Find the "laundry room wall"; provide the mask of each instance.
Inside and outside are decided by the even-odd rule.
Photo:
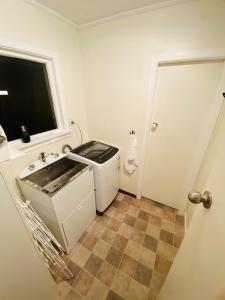
[[[89,137],[117,145],[121,148],[121,158],[123,164],[128,145],[130,130],[135,130],[138,138],[138,151],[140,155],[144,124],[144,118],[148,96],[149,77],[152,54],[163,54],[179,52],[187,52],[205,49],[218,49],[225,48],[225,37],[224,33],[225,23],[225,2],[221,0],[196,0],[154,10],[140,14],[116,19],[87,28],[83,28],[79,33],[81,42],[84,65],[85,93]],[[138,171],[130,176],[121,167],[121,188],[132,193],[137,194],[137,187]]]
[[[0,3],[0,39],[27,44],[31,46],[48,50],[54,53],[58,56],[60,67],[60,74],[62,82],[66,109],[68,118],[71,118],[79,124],[83,132],[84,139],[87,140],[86,115],[83,94],[82,69],[80,51],[76,29],[74,25],[69,23],[48,11],[36,5],[31,3],[33,1],[11,0],[2,0]],[[68,143],[75,147],[80,141],[79,131],[74,128],[71,135],[51,144],[40,145],[40,148],[30,151],[21,157],[1,164],[2,171],[8,183],[16,187],[15,177],[20,173],[23,168],[36,159],[41,151],[51,152],[60,151],[63,144]]]

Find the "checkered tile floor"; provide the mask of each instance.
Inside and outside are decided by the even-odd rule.
[[[125,299],[132,300],[155,300],[170,268],[181,242],[184,234],[184,221],[183,217],[178,215],[176,210],[160,204],[145,198],[138,200],[129,196],[119,193],[113,204],[103,216],[97,216],[74,248],[72,252],[67,258],[68,264],[74,275],[74,279],[68,282],[63,281],[58,283],[59,292],[61,295],[61,299],[70,300],[86,299],[89,300],[121,300]]]

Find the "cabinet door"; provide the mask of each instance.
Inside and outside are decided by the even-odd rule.
[[[96,213],[95,200],[95,196],[94,191],[92,191],[87,198],[78,205],[73,211],[64,221],[62,224],[63,230],[64,231],[67,243],[67,252],[69,252],[80,237],[91,222],[95,217]]]
[[[86,198],[89,193],[94,190],[93,170],[88,169],[79,176],[73,180],[69,183],[57,193],[52,198],[53,205],[55,209],[55,211],[60,223],[64,221],[71,213],[76,207],[80,205],[82,201]]]

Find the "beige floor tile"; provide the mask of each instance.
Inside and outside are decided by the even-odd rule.
[[[127,299],[132,300],[148,300],[149,289],[148,288],[144,286],[140,283],[133,279],[132,279],[129,286]]]
[[[123,252],[127,244],[128,240],[128,239],[123,236],[119,234],[118,233],[114,241],[113,246],[115,248],[121,252]]]
[[[96,276],[99,280],[105,284],[106,286],[111,287],[112,282],[115,275],[117,269],[109,263],[105,261],[104,261],[99,271]]]
[[[116,200],[121,201],[124,199],[125,195],[126,194],[120,193],[118,193],[116,197]]]
[[[144,239],[145,235],[145,232],[141,231],[137,229],[134,229],[133,233],[131,237],[131,241],[132,240],[140,244],[143,244]]]
[[[82,245],[80,245],[73,254],[72,258],[71,259],[74,263],[81,267],[83,267],[88,259],[91,253],[91,252]]]
[[[163,257],[157,254],[156,257],[154,269],[156,271],[163,274],[167,274],[168,273],[171,266],[171,261],[170,261]]]
[[[109,293],[109,288],[104,284],[100,281],[96,279],[94,279],[94,281],[89,291],[88,292],[86,300],[105,300],[107,297],[108,291]]]
[[[159,240],[158,244],[157,253],[159,255],[166,258],[167,259],[171,261],[175,258],[176,252],[176,248],[173,246],[163,241]]]
[[[141,254],[142,246],[139,244],[131,240],[129,240],[125,249],[124,253],[136,260],[139,261],[140,256]]]
[[[57,288],[60,299],[64,299],[69,293],[71,289],[71,287],[68,283],[64,281],[59,281],[61,282],[57,283]]]
[[[87,272],[83,270],[82,269],[74,285],[75,290],[79,292],[78,293],[84,297],[86,296],[91,287],[94,280],[94,277]]]
[[[104,241],[112,245],[115,239],[117,234],[113,231],[110,229],[106,228],[104,232],[101,237]]]
[[[80,300],[85,299],[83,298],[75,291],[71,289],[69,293],[63,300]]]
[[[96,236],[91,233],[89,233],[86,238],[82,241],[82,245],[89,250],[92,251],[96,244],[98,239]]]
[[[108,222],[107,227],[112,230],[116,232],[119,230],[121,223],[121,222],[114,218],[111,218],[110,222]]]
[[[156,271],[154,271],[152,275],[150,286],[150,290],[151,289],[158,295],[166,277],[166,275],[158,272]]]
[[[120,268],[120,270],[124,272],[131,277],[134,275],[138,262],[136,260],[125,254],[123,257],[119,268]]]
[[[134,227],[139,230],[145,232],[145,231],[147,227],[147,223],[148,225],[147,221],[137,218],[135,222],[135,223]]]
[[[157,239],[159,239],[160,233],[160,227],[155,225],[151,223],[148,223],[146,231],[146,235],[147,234]]]
[[[118,232],[121,235],[128,239],[128,240],[131,239],[134,232],[134,228],[124,223],[122,223]]]
[[[93,251],[93,253],[104,260],[105,260],[106,257],[108,253],[111,246],[106,242],[100,239],[99,239]]]
[[[139,208],[135,207],[137,206],[131,205],[130,205],[128,209],[127,214],[130,214],[128,215],[132,216],[136,218],[138,216],[139,212]]]
[[[119,295],[124,298],[126,298],[127,297],[128,289],[131,279],[132,278],[128,276],[124,273],[119,270],[118,269],[114,277],[111,288],[114,291]]]
[[[165,230],[172,233],[175,233],[175,223],[167,221],[168,220],[162,220],[161,229]]]
[[[90,229],[89,232],[95,236],[99,238],[103,233],[105,229],[105,226],[101,224],[101,221],[98,221],[97,223],[96,221]]]
[[[151,250],[144,247],[143,247],[141,251],[140,257],[139,260],[141,263],[153,270],[154,268],[155,261],[156,257],[156,253],[152,251]]]

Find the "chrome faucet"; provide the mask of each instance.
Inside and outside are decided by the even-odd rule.
[[[40,155],[40,159],[42,162],[46,162],[46,157],[47,157],[45,152],[41,152]]]

